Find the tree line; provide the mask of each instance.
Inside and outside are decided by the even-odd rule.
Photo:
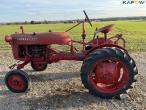
[[[9,25],[14,24],[18,25],[17,24],[21,25],[19,24],[48,24],[61,23],[65,23],[63,24],[70,23],[77,23],[83,20],[84,19],[79,19],[75,20],[71,20],[57,21],[46,21],[48,20],[40,21],[35,21],[35,20],[20,22],[15,22],[1,23],[0,24]],[[110,21],[125,20],[146,20],[146,16],[139,16],[137,17],[121,17],[107,18],[92,19],[90,20],[96,22],[103,21]]]

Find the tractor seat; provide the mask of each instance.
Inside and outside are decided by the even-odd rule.
[[[100,32],[103,33],[107,33],[111,31],[112,31],[112,27],[115,25],[113,24],[109,25],[103,27],[96,30],[96,33]]]

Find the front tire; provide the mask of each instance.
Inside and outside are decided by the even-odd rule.
[[[127,52],[120,50],[122,49],[116,48],[112,48],[107,47],[99,49],[98,49],[92,53],[84,60],[81,70],[81,79],[83,84],[89,91],[89,93],[95,96],[98,96],[102,98],[106,98],[110,99],[115,97],[119,97],[121,93],[126,93],[126,91],[133,87],[130,85],[136,81],[135,76],[136,75],[138,74],[138,71],[135,63],[133,59],[129,56]]]
[[[9,90],[15,93],[22,93],[27,91],[29,86],[29,78],[28,74],[21,70],[13,70],[11,71],[10,71],[6,74],[5,79],[5,83]]]

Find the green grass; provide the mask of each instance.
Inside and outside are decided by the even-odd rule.
[[[146,21],[142,20],[125,20],[121,21],[113,21],[97,22],[93,22],[93,27],[91,28],[86,22],[86,31],[87,35],[86,40],[89,41],[91,37],[92,39],[93,33],[96,27],[99,28],[104,25],[113,24],[115,24],[115,27],[114,27],[112,32],[110,32],[109,36],[114,36],[115,34],[122,33],[127,41],[130,42],[145,42],[145,44],[146,44]],[[73,23],[67,24],[61,23],[58,23],[54,24],[40,24],[30,25],[32,24],[27,25],[23,25],[26,32],[44,32],[49,30],[50,28],[53,31],[64,31],[68,29],[70,27],[74,25]],[[4,48],[5,44],[7,47],[8,45],[4,40],[5,35],[9,35],[15,32],[16,32],[20,31],[19,26],[20,25],[0,25],[0,43]],[[69,32],[72,39],[76,40],[80,40],[81,39],[81,35],[82,29],[81,31],[81,26],[79,26]],[[130,50],[131,49],[142,49],[146,47],[146,45],[143,45],[144,44],[132,44],[132,43],[128,46]],[[102,36],[101,33],[100,36]]]

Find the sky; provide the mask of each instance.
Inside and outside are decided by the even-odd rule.
[[[117,17],[137,16],[146,16],[146,3],[142,4],[122,4],[123,0],[0,0],[0,22],[6,22],[25,21],[30,21],[32,20],[37,21],[46,20],[50,21],[59,20],[81,19],[84,18],[83,11],[81,10],[86,10],[87,13],[90,18],[98,18]]]

